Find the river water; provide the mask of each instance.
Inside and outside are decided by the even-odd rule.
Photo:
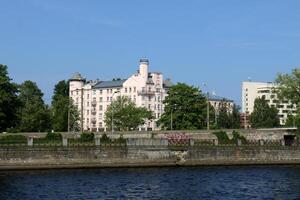
[[[204,167],[182,168],[149,168],[95,169],[73,170],[52,170],[30,171],[16,171],[0,172],[0,200],[18,199],[22,200],[51,199],[128,199],[182,199],[186,200],[191,199],[300,199],[300,166],[242,166],[226,167]]]

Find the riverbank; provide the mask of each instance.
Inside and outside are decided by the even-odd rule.
[[[277,165],[300,164],[300,147],[276,146],[203,146],[191,147],[147,146],[129,146],[99,147],[92,146],[90,147],[18,147],[0,148],[0,170],[38,169],[49,169],[88,168],[126,167],[164,167],[187,166],[225,165]]]

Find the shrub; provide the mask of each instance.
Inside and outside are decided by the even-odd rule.
[[[1,136],[0,139],[0,143],[27,143],[27,138],[25,136],[21,135],[4,135],[6,136]]]
[[[94,133],[82,133],[80,136],[81,143],[82,142],[93,142],[94,140]]]
[[[45,138],[45,140],[50,141],[56,141],[60,140],[61,142],[62,138],[62,135],[59,133],[54,133],[50,132],[49,134],[48,132]]]
[[[228,136],[226,132],[222,131],[217,131],[219,132],[213,132],[214,136],[215,134],[218,139],[218,142],[221,144],[226,144],[231,143],[231,141]]]
[[[247,141],[245,137],[240,135],[237,131],[234,131],[232,132],[233,136],[233,140],[236,144],[238,140],[241,140],[244,145]]]
[[[102,142],[105,143],[110,143],[111,141],[111,139],[104,133],[100,139],[102,144]]]

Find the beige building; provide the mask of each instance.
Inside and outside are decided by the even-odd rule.
[[[293,105],[291,102],[287,101],[279,101],[276,94],[273,91],[276,86],[274,83],[270,83],[256,82],[246,81],[248,82],[243,82],[242,87],[242,112],[247,115],[249,115],[253,112],[254,106],[254,102],[256,98],[265,98],[269,105],[277,108],[279,112],[280,125],[285,125],[287,118],[289,114],[295,114],[296,110],[296,105]]]
[[[168,89],[172,84],[169,79],[164,80],[163,74],[158,72],[149,72],[149,61],[146,59],[141,59],[139,65],[139,69],[137,72],[127,79],[107,81],[87,81],[77,72],[70,80],[70,96],[73,100],[75,104],[82,113],[83,129],[93,131],[105,131],[112,126],[107,126],[104,121],[106,109],[117,96],[126,96],[133,100],[137,106],[146,108],[154,113],[155,119],[147,122],[142,126],[139,127],[140,130],[156,130],[160,128],[155,124],[156,122],[164,112],[163,100],[165,99]]]

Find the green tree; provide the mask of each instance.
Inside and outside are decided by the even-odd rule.
[[[128,130],[135,130],[139,125],[143,125],[146,121],[147,119],[149,120],[153,119],[153,113],[145,108],[141,107],[136,107],[135,103],[128,98],[129,97],[121,96],[114,100],[108,108],[105,114],[105,121],[107,128],[111,129],[112,120],[112,116],[113,116],[114,122],[114,127],[115,129],[123,131]]]
[[[17,112],[21,105],[20,102],[17,97],[18,90],[16,84],[12,83],[10,78],[8,75],[7,66],[5,65],[1,65],[0,63],[0,132],[6,131],[8,129],[6,128],[11,128],[15,127],[18,121],[18,117]]]
[[[56,131],[62,132],[63,131],[67,131],[68,127],[68,116],[69,96],[69,86],[67,81],[63,80],[64,81],[59,81],[55,86],[54,90],[54,94],[52,98],[51,108],[52,114],[52,128]]]
[[[279,85],[275,88],[275,92],[276,92],[280,100],[288,100],[290,101],[297,106],[297,110],[294,117],[290,116],[287,121],[287,125],[294,125],[298,126],[299,129],[300,127],[300,68],[295,68],[297,69],[293,69],[291,74],[279,74],[277,77],[275,82]]]
[[[22,132],[34,132],[38,131],[39,132],[46,131],[50,130],[51,126],[51,123],[50,110],[47,105],[46,106],[42,98],[43,94],[36,84],[37,83],[35,83],[31,81],[26,81],[20,85],[20,92],[19,99],[22,103],[22,107],[20,111],[20,123],[18,129]]]
[[[217,121],[217,127],[220,128],[232,129],[236,129],[240,128],[240,116],[239,107],[234,104],[232,110],[229,110],[229,107],[227,106],[225,101],[222,101],[220,104],[219,113]]]
[[[264,98],[257,98],[254,103],[254,110],[250,116],[250,123],[253,128],[271,128],[279,126],[278,110],[274,107],[270,107],[267,102]]]
[[[188,85],[184,83],[179,83],[169,88],[168,95],[164,101],[165,108],[164,113],[161,117],[158,122],[163,128],[171,130],[171,121],[173,121],[172,125],[174,130],[190,130],[201,129],[206,127],[207,112],[207,100],[198,88]],[[210,104],[210,122],[213,122],[214,118],[214,109]]]

